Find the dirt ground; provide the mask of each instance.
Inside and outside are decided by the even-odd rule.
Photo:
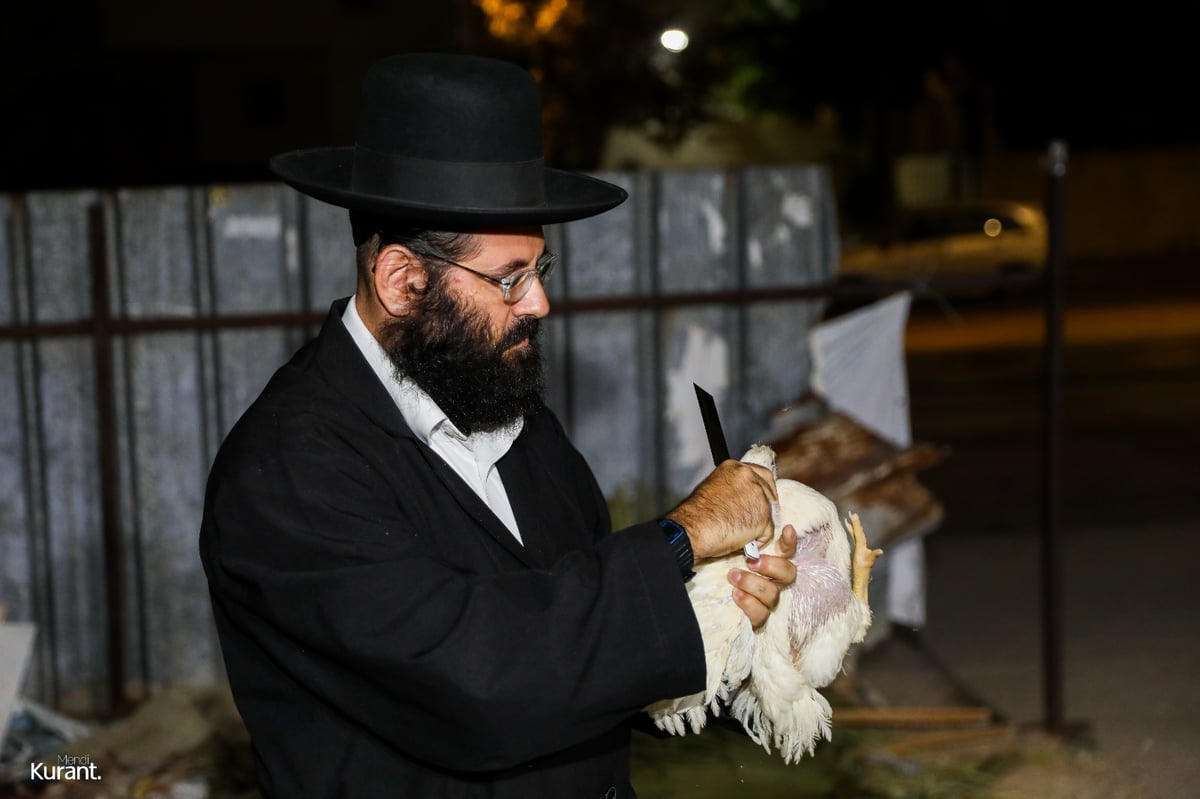
[[[1076,749],[1053,739],[1044,739],[1031,743],[1030,758],[996,780],[984,795],[988,799],[1146,799],[1147,793],[1144,783],[1128,768],[1094,752]]]
[[[1027,731],[1019,734],[1013,745],[1013,756],[1006,767],[977,794],[962,794],[976,799],[1147,799],[1146,789],[1129,769],[1110,756],[1041,732]],[[951,760],[956,756],[951,747],[945,757]]]

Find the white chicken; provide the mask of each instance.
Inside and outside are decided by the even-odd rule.
[[[794,480],[777,478],[779,505],[775,514],[775,537],[761,552],[777,554],[782,529],[790,523],[797,532],[797,548],[792,560],[798,570],[795,582],[780,595],[778,606],[759,630],[753,630],[747,617],[733,601],[726,575],[730,568],[743,565],[741,553],[699,563],[687,589],[701,627],[708,670],[706,691],[655,703],[644,709],[660,729],[678,735],[702,731],[709,712],[718,715],[726,708],[741,723],[749,736],[769,753],[773,744],[788,764],[813,751],[818,738],[831,738],[831,706],[818,690],[833,681],[851,644],[862,641],[872,621],[867,592],[871,568],[882,550],[869,549],[858,517],[852,513],[843,528],[835,503],[808,486]],[[775,453],[769,446],[755,445],[741,460],[775,469]]]

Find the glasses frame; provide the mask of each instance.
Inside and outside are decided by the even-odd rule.
[[[528,281],[518,297],[512,295],[513,288],[525,280],[527,275],[534,274],[543,285],[553,272],[559,260],[558,255],[548,250],[544,250],[542,254],[538,257],[533,267],[516,271],[502,278],[496,278],[451,259],[436,255],[428,254],[433,259],[467,271],[500,287],[503,292],[503,301],[510,305],[515,304],[525,297],[532,286],[532,280]]]

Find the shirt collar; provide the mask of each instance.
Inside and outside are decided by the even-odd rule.
[[[497,431],[481,432],[465,436],[458,430],[432,398],[410,379],[398,376],[395,368],[386,352],[366,326],[357,311],[355,297],[351,297],[342,316],[343,323],[361,352],[389,393],[410,428],[423,443],[431,446],[435,435],[442,433],[462,443],[482,462],[494,464],[507,452],[523,428],[523,420],[519,419],[512,424]]]

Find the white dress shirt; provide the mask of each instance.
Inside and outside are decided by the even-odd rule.
[[[383,348],[367,328],[357,312],[355,300],[352,296],[342,317],[343,323],[360,350],[394,400],[406,422],[416,435],[436,453],[476,492],[519,541],[523,543],[509,500],[496,464],[510,448],[523,427],[523,419],[498,431],[465,435],[459,431],[432,399],[411,380],[397,376],[394,366]]]

